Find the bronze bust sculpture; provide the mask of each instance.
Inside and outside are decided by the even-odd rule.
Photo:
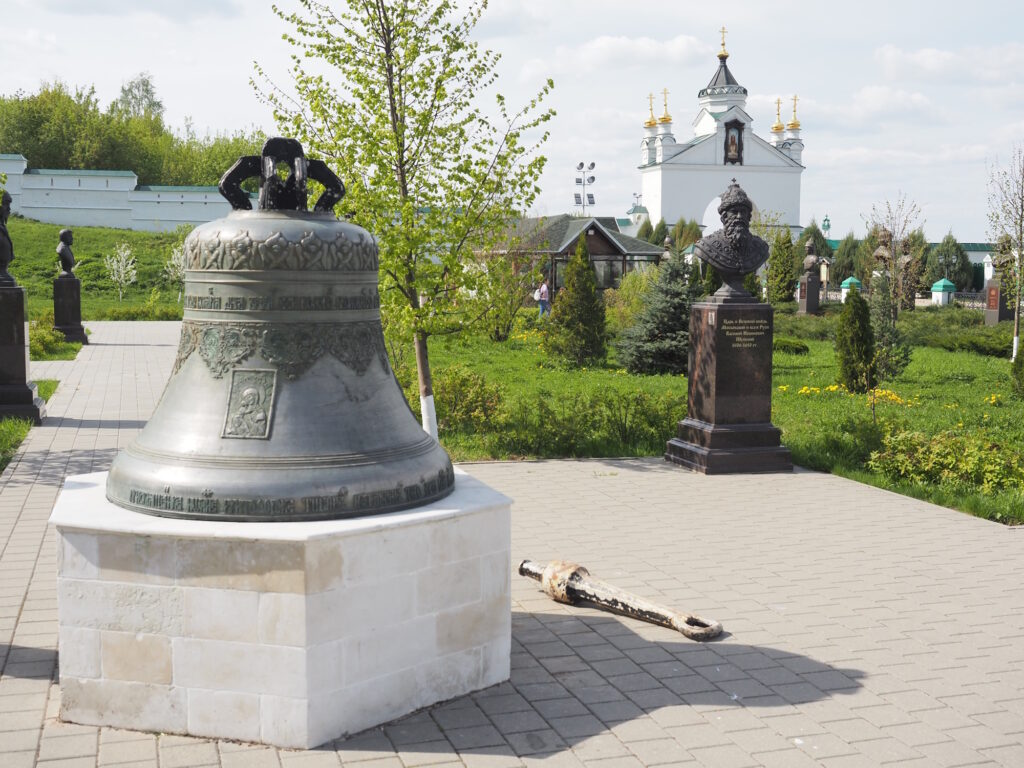
[[[10,211],[12,200],[10,194],[4,191],[0,200],[0,287],[12,287],[16,285],[16,281],[7,271],[10,264],[14,260],[13,245],[6,226]]]
[[[60,264],[61,272],[58,278],[70,278],[74,277],[73,272],[75,261],[71,247],[73,243],[73,231],[70,229],[62,229],[59,234],[59,243],[56,249]]]
[[[768,258],[770,248],[764,240],[749,231],[753,205],[749,197],[734,180],[722,197],[718,209],[723,225],[722,229],[698,241],[693,248],[699,258],[714,267],[723,278],[723,286],[714,294],[721,299],[735,301],[754,298],[742,287],[743,277],[759,268]]]

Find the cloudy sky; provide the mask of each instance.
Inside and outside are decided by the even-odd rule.
[[[637,165],[648,94],[667,88],[677,139],[686,139],[697,110],[697,92],[715,74],[720,26],[726,25],[730,69],[750,93],[747,106],[757,134],[768,137],[776,97],[800,96],[798,111],[805,142],[801,224],[830,215],[833,237],[864,230],[863,216],[877,203],[904,193],[920,205],[929,239],[938,240],[950,229],[962,241],[987,240],[986,207],[987,168],[1007,158],[1015,142],[1024,142],[1024,7],[1011,2],[912,2],[896,0],[831,3],[796,0],[783,4],[737,0],[731,3],[628,3],[621,0],[492,0],[477,33],[481,43],[502,53],[499,86],[514,106],[534,95],[547,76],[556,82],[550,104],[558,111],[545,152],[549,159],[536,212],[548,215],[570,210],[576,161],[596,162],[598,214],[623,215],[640,187]],[[254,59],[285,85],[290,48],[280,38],[287,29],[264,0],[8,0],[0,30],[0,93],[36,90],[43,79],[94,86],[103,104],[115,98],[122,84],[144,70],[152,74],[170,125],[180,127],[188,116],[199,131],[228,131],[254,126],[272,131],[272,119],[249,85]],[[282,8],[291,9],[295,0],[279,0]]]

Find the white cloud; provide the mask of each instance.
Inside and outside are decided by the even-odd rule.
[[[906,50],[890,44],[884,45],[875,51],[875,58],[881,65],[886,76],[904,82],[911,80],[930,80],[945,84],[952,82],[963,84],[1013,82],[1019,79],[1024,63],[1024,45],[1015,42],[985,46],[970,46],[953,50],[926,48]]]
[[[160,0],[135,0],[127,3],[121,0],[36,0],[36,8],[57,14],[73,16],[118,16],[150,14],[177,21],[187,22],[195,18],[231,15],[239,9],[240,0],[177,0],[173,4]]]

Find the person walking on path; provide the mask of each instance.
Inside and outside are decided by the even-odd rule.
[[[547,281],[544,279],[538,290],[539,317],[543,317],[547,314],[550,314],[549,291]]]

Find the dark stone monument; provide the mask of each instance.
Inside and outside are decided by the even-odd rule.
[[[25,290],[18,286],[7,270],[14,257],[13,246],[6,226],[12,199],[5,191],[0,199],[0,417],[17,417],[31,419],[37,426],[45,412],[45,403],[38,397],[35,384],[28,382],[29,359]]]
[[[74,276],[73,272],[75,261],[71,247],[73,243],[73,232],[69,229],[62,229],[59,236],[60,240],[56,250],[59,258],[61,273],[54,281],[53,287],[54,309],[54,328],[62,333],[67,341],[88,344],[88,339],[81,321],[81,284],[79,279]]]
[[[1002,321],[1012,319],[1013,315],[1012,309],[1007,305],[1006,298],[1002,291],[1000,275],[996,273],[985,285],[985,325],[990,326],[995,325]]]
[[[790,451],[780,444],[780,430],[771,424],[771,400],[773,308],[758,301],[742,288],[743,276],[757,269],[768,257],[769,245],[749,231],[752,203],[734,179],[719,207],[724,229],[698,241],[694,249],[698,257],[715,267],[723,278],[723,286],[710,298],[694,305],[691,311],[687,417],[677,425],[677,436],[667,442],[665,459],[706,474],[791,471]]]
[[[800,294],[798,310],[798,314],[817,314],[819,307],[819,299],[821,284],[819,273],[819,259],[815,252],[814,240],[808,240],[806,244],[806,257],[803,263],[804,273],[800,279],[799,286]]]

